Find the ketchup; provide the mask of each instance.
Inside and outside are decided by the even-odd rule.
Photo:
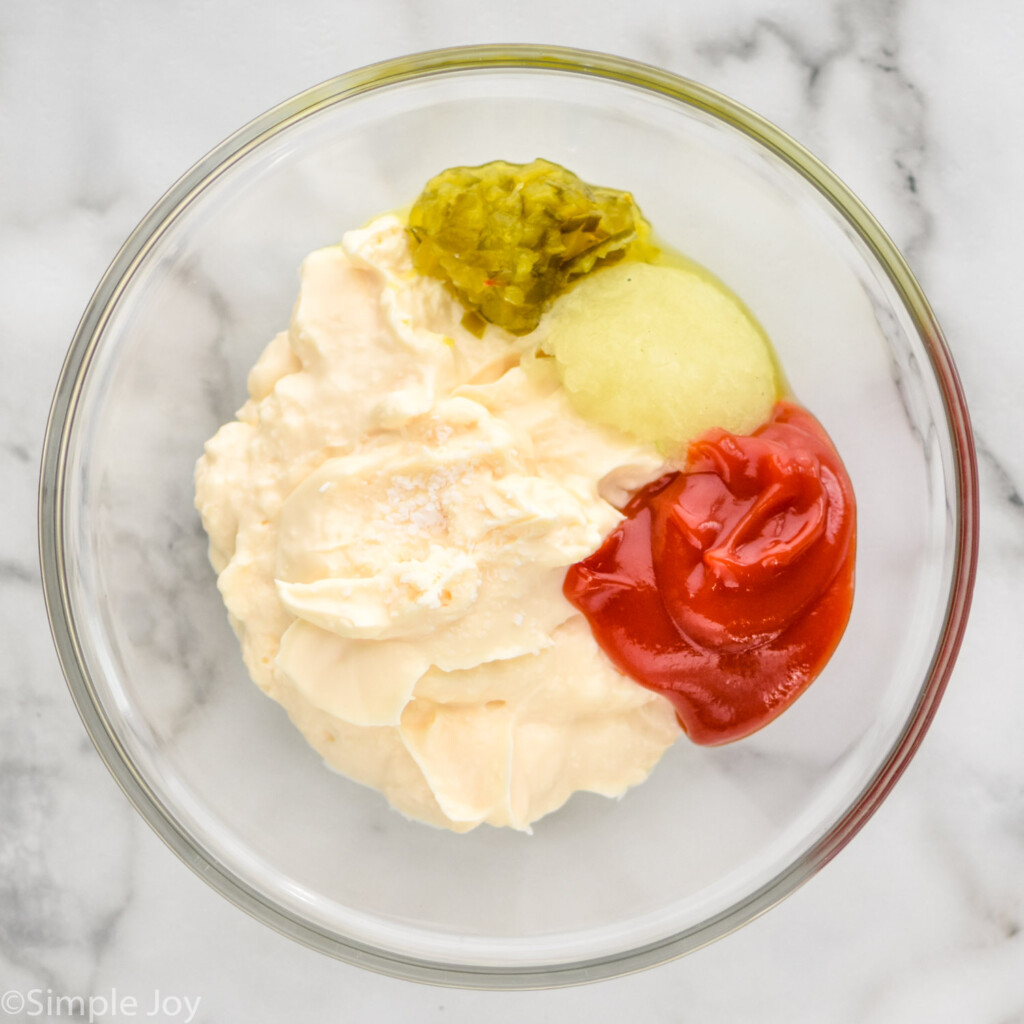
[[[594,554],[569,568],[564,585],[565,597],[586,615],[599,645],[621,671],[673,701],[683,730],[698,744],[721,744],[749,735],[775,718],[801,694],[822,669],[843,635],[852,604],[856,533],[854,494],[840,459],[820,423],[798,404],[778,401],[768,422],[746,437],[714,429],[691,444],[684,471],[665,475],[639,491],[625,508],[625,518]]]

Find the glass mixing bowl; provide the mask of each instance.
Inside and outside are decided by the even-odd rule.
[[[657,69],[606,56],[536,47],[483,47],[427,53],[344,74],[277,107],[240,130],[189,171],[155,206],[119,252],[88,306],[61,373],[46,435],[39,506],[43,576],[52,630],[74,699],[97,749],[133,803],[169,846],[223,895],[271,926],[327,954],[406,978],[470,986],[519,987],[571,983],[622,973],[692,950],[752,919],[823,867],[877,808],[921,741],[948,678],[967,616],[977,548],[976,472],[967,411],[950,357],[926,300],[891,240],[836,177],[777,128],[715,92]],[[446,166],[540,157],[566,165],[586,180],[631,190],[663,239],[709,268],[747,302],[774,342],[794,394],[821,418],[846,462],[860,503],[857,595],[846,636],[824,674],[784,716],[749,739],[714,750],[677,741],[647,782],[618,802],[580,793],[528,835],[484,827],[461,837],[404,820],[378,795],[326,770],[281,711],[250,683],[219,597],[193,501],[192,469],[206,439],[242,405],[247,370],[270,338],[288,322],[302,256],[374,215],[409,203],[429,177]]]

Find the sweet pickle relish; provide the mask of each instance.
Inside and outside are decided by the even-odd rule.
[[[489,321],[519,336],[535,329],[546,306],[574,281],[595,270],[627,258],[649,260],[658,252],[650,240],[650,228],[630,193],[589,185],[567,169],[540,158],[526,165],[496,161],[477,167],[452,167],[430,180],[410,211],[408,227],[414,241],[413,254],[416,270],[446,282],[466,309],[463,324],[479,335]]]

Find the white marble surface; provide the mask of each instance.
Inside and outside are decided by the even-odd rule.
[[[303,0],[293,5],[237,0],[197,3],[65,0],[0,6],[0,460],[0,615],[4,670],[0,679],[0,992],[138,999],[137,1017],[168,996],[199,1003],[194,1021],[593,1020],[1008,1024],[1024,1021],[1024,705],[1020,608],[1024,600],[1024,448],[1019,445],[1024,358],[1011,303],[1024,269],[1024,214],[1014,196],[1024,178],[1024,71],[1019,58],[1024,12],[1017,0],[904,0],[701,3],[520,0],[505,5],[439,0]],[[374,60],[445,44],[515,41],[545,42],[618,52],[701,80],[766,114],[827,161],[868,204],[901,246],[935,306],[962,375],[977,432],[982,489],[982,549],[973,616],[946,699],[916,760],[881,811],[825,871],[777,908],[733,936],[682,960],[633,977],[567,990],[513,994],[449,991],[382,978],[327,959],[290,942],[229,906],[173,856],[130,808],[90,745],[68,696],[47,631],[36,560],[35,495],[44,421],[61,361],[89,294],[125,236],[167,186],[193,161],[238,126],[279,100],[332,75]],[[31,1001],[9,1019],[48,1019]],[[185,1020],[173,1000],[151,1019]],[[0,1022],[19,1005],[5,996]]]

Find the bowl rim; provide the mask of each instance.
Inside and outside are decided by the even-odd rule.
[[[593,51],[530,44],[450,47],[417,53],[351,70],[304,91],[256,117],[209,152],[176,181],[137,225],[104,273],[78,325],[60,373],[46,426],[40,470],[38,532],[44,600],[57,654],[75,704],[94,746],[125,794],[156,834],[194,871],[223,896],[255,918],[303,944],[354,965],[412,981],[471,988],[514,989],[553,987],[599,980],[654,966],[706,945],[758,917],[808,880],[844,848],[875,812],[908,765],[928,729],[950,677],[966,626],[976,571],[979,541],[977,465],[971,426],[963,391],[945,339],[922,290],[895,244],[856,196],[818,159],[774,124],[715,90],[652,65]],[[182,210],[211,182],[265,140],[323,108],[356,96],[420,78],[503,69],[553,71],[595,77],[653,92],[709,114],[755,140],[799,174],[834,207],[876,259],[910,315],[927,352],[945,410],[955,462],[956,528],[953,575],[941,636],[909,718],[882,763],[834,827],[799,859],[746,897],[710,919],[663,940],[606,957],[553,965],[504,968],[409,958],[340,936],[286,911],[246,883],[208,851],[199,848],[135,766],[105,714],[85,664],[72,611],[63,538],[65,476],[82,386],[108,319],[145,256]]]

